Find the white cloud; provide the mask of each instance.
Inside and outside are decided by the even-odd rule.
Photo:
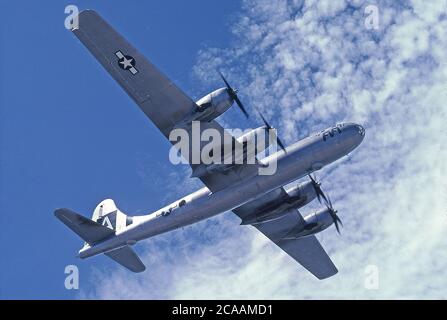
[[[241,94],[246,104],[260,108],[280,130],[280,134],[290,143],[310,132],[330,126],[335,122],[350,121],[362,123],[368,129],[365,141],[351,156],[322,171],[325,176],[323,187],[333,199],[345,226],[340,237],[331,228],[318,236],[340,270],[338,276],[319,282],[252,228],[237,226],[238,220],[229,213],[173,233],[149,240],[143,244],[148,272],[137,276],[118,269],[102,271],[105,277],[83,296],[111,298],[447,298],[447,279],[443,273],[447,266],[447,240],[445,232],[447,226],[446,139],[445,126],[446,122],[447,38],[446,1],[414,1],[404,4],[385,1],[374,1],[380,10],[380,30],[365,30],[363,22],[363,1],[253,1],[246,0],[239,25],[233,27],[235,42],[234,48],[206,49],[200,52],[195,74],[205,82],[217,80],[207,71],[219,66],[242,88]],[[379,290],[367,290],[364,286],[366,265],[378,266],[380,285]],[[225,123],[235,123],[224,116]]]

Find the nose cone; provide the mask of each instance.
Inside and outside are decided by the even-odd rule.
[[[347,142],[349,146],[348,145],[349,152],[351,151],[361,144],[365,136],[365,129],[360,125],[353,123],[346,123],[344,126],[344,131],[347,133],[348,137]]]

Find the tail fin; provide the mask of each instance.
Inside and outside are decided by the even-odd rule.
[[[93,212],[92,220],[104,226],[116,231],[126,227],[132,223],[132,218],[127,216],[117,208],[114,201],[110,199],[107,199],[100,202]]]

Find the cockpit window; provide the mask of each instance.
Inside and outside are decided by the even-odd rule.
[[[364,136],[365,134],[365,130],[362,126],[358,125],[357,124],[357,128],[358,130],[360,135]]]

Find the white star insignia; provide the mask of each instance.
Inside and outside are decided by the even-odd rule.
[[[126,59],[126,57],[124,57],[122,61],[119,62],[123,65],[123,68],[128,69],[126,68],[131,68],[132,66],[133,59]]]

